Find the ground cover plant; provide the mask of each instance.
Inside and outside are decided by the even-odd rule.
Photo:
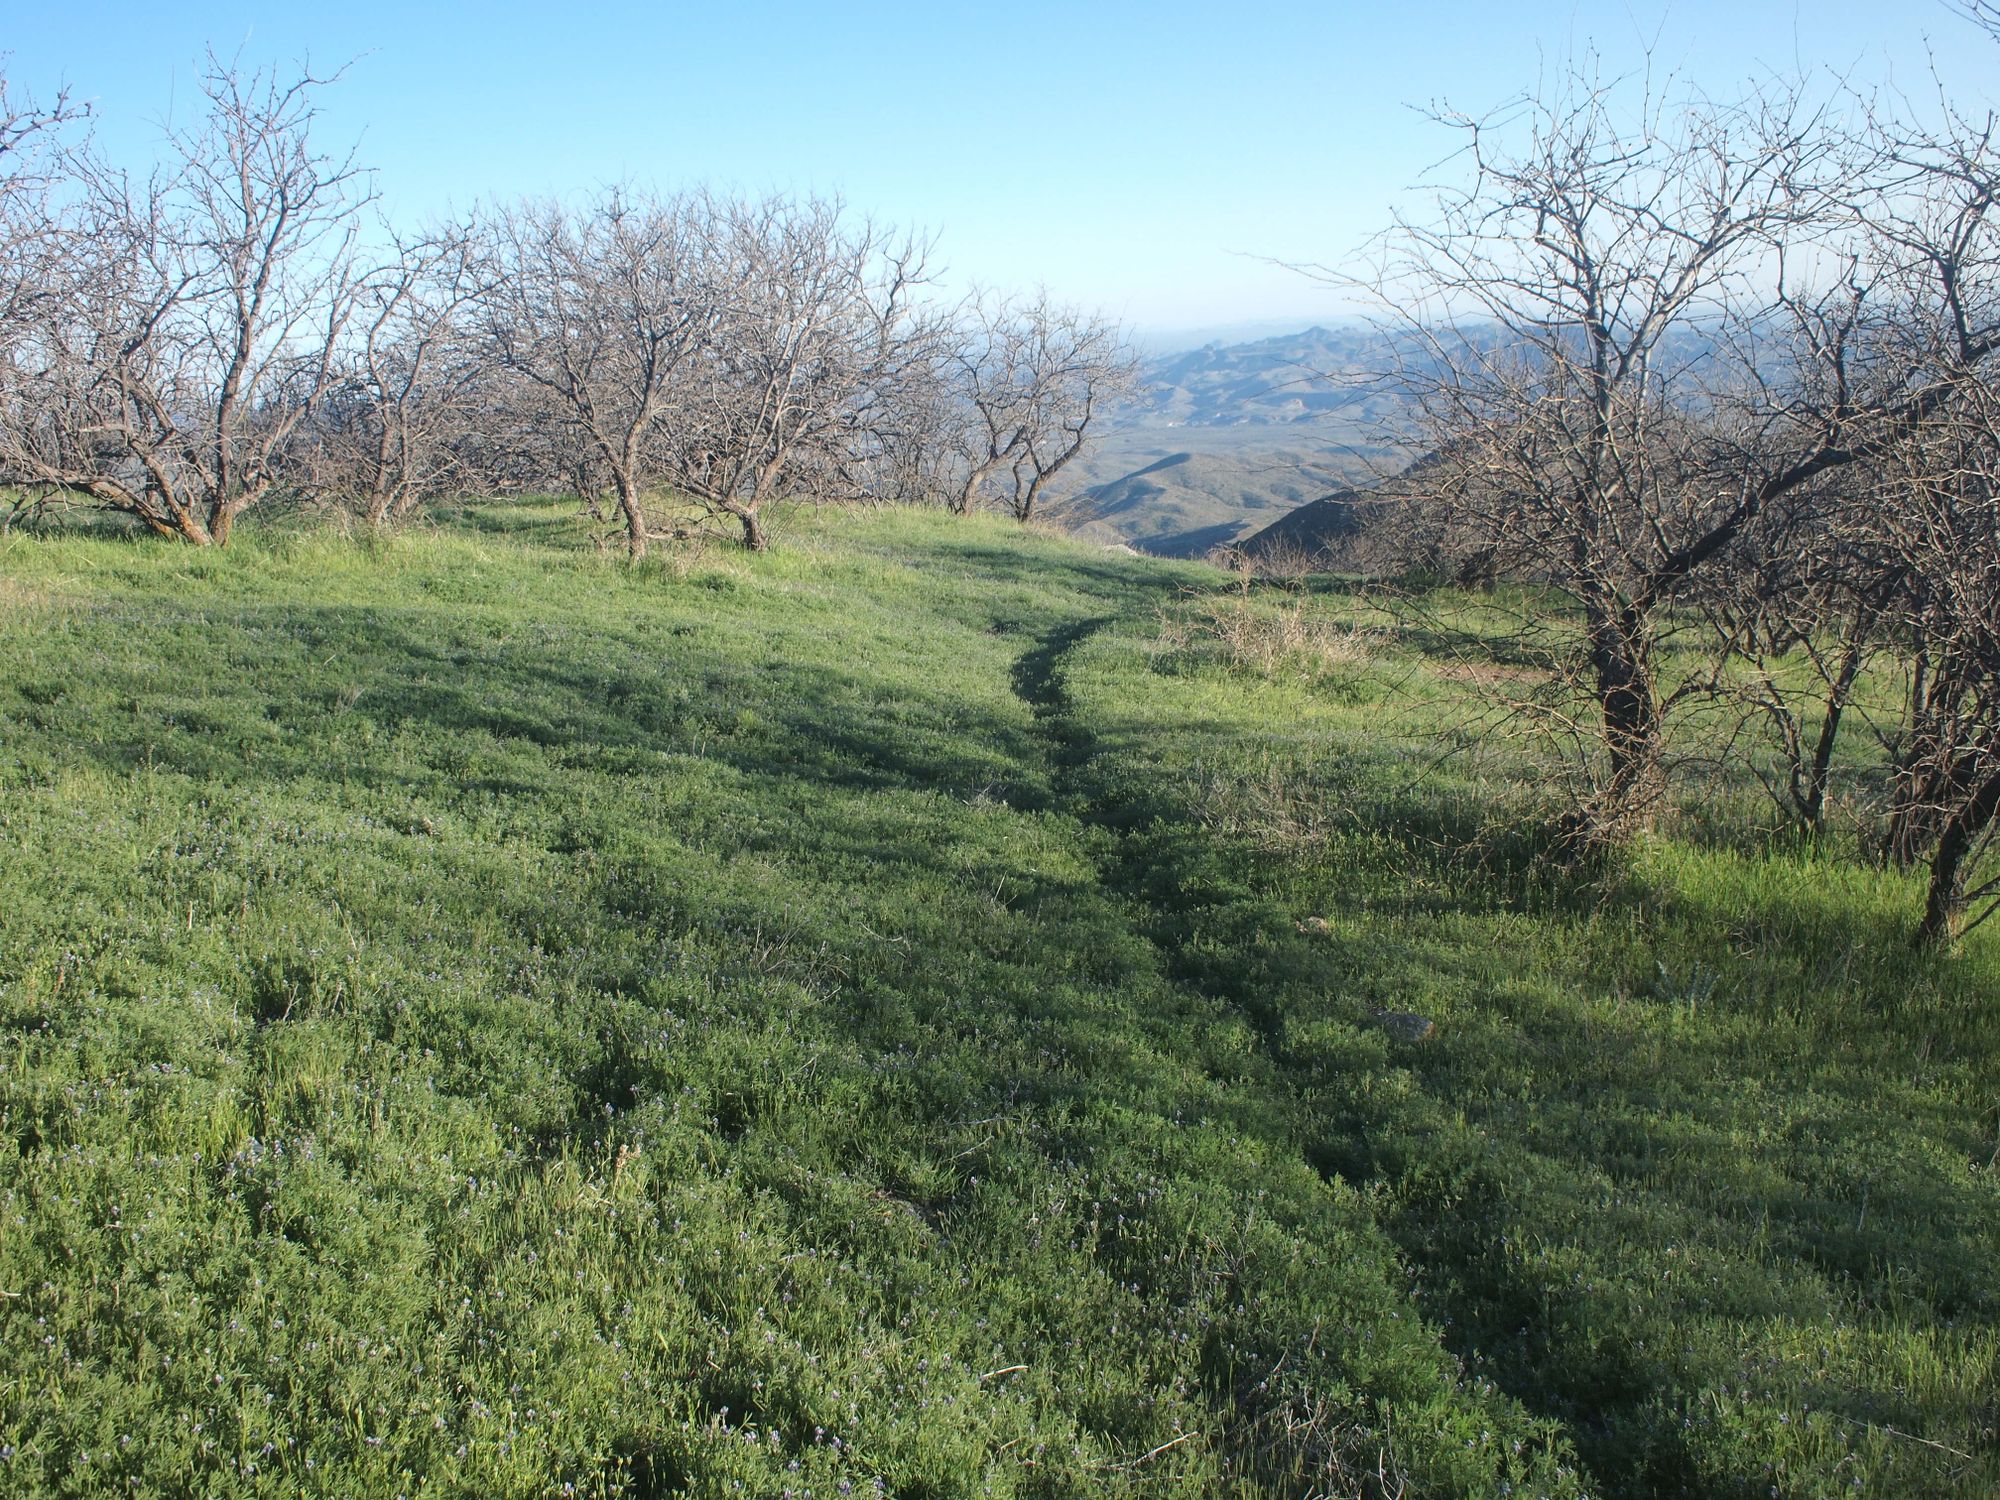
[[[1463,657],[1340,589],[1242,594],[1215,570],[1112,555],[982,520],[888,510],[799,517],[773,553],[603,559],[563,502],[443,511],[430,529],[364,540],[271,528],[198,552],[112,534],[13,537],[0,564],[0,1475],[19,1494],[1988,1494],[1996,1425],[1994,940],[1920,958],[1897,938],[1922,896],[1913,877],[1694,825],[1582,876],[1547,864],[1515,806],[1527,752],[1459,737]],[[1396,1041],[1379,1011],[1433,1019],[1430,1040]]]

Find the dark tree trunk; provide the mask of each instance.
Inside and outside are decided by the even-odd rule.
[[[626,525],[626,543],[629,557],[635,561],[644,557],[647,549],[648,534],[637,484],[625,470],[617,474],[617,492],[620,509]]]
[[[394,495],[392,479],[392,444],[389,426],[385,420],[378,438],[366,509],[366,520],[372,528],[381,529],[389,515]]]
[[[2000,811],[2000,772],[1990,772],[1973,796],[1958,805],[1946,819],[1931,860],[1931,874],[1925,908],[1916,936],[1916,944],[1921,950],[1949,946],[1958,936],[1965,909],[1965,883],[1970,859],[1981,838]]]
[[[1826,711],[1803,784],[1794,790],[1803,829],[1809,838],[1817,840],[1823,832],[1826,796],[1830,780],[1831,762],[1837,743],[1840,725],[1863,659],[1864,649],[1858,642],[1850,645],[1841,662],[1827,699]]]
[[[1968,779],[1971,769],[1957,758],[1940,765],[1943,754],[1926,743],[1926,755],[1907,758],[1891,814],[1886,849],[1890,863],[1905,869],[1920,863],[1942,837],[1949,818],[1949,810],[1965,800],[1970,789]]]
[[[1652,827],[1665,791],[1661,711],[1653,668],[1650,627],[1644,616],[1620,600],[1587,604],[1587,629],[1594,682],[1611,772],[1591,814],[1593,839],[1613,841]]]

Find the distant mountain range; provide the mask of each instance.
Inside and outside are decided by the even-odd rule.
[[[1397,406],[1378,378],[1392,363],[1393,350],[1383,336],[1362,325],[1342,325],[1233,344],[1214,343],[1150,357],[1142,367],[1140,392],[1113,410],[1093,448],[1064,475],[1072,484],[1061,517],[1081,534],[1167,556],[1198,556],[1264,527],[1293,508],[1400,466],[1404,454],[1385,434]]]
[[[1316,327],[1301,332],[1230,345],[1212,344],[1151,359],[1142,370],[1142,393],[1119,415],[1130,423],[1175,426],[1291,425],[1339,416],[1342,440],[1363,435],[1390,414],[1393,403],[1378,384],[1391,346],[1380,333],[1363,325],[1334,328]]]

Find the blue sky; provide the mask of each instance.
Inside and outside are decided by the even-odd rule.
[[[151,125],[181,101],[205,43],[252,63],[353,64],[324,103],[327,142],[356,141],[398,217],[617,181],[839,192],[858,210],[937,232],[954,281],[1050,291],[1155,331],[1269,320],[1300,324],[1341,310],[1333,295],[1266,260],[1337,261],[1356,249],[1450,144],[1419,112],[1431,100],[1479,111],[1518,93],[1557,58],[1594,46],[1615,68],[1635,67],[1645,54],[1718,94],[1770,71],[1835,71],[1922,92],[1933,58],[1955,98],[2000,102],[2000,50],[1935,0],[1570,5],[1205,3],[781,4],[495,4],[454,6],[355,0],[321,6],[205,3],[32,5],[0,0],[0,45],[10,78],[44,96],[62,81],[97,104],[105,147],[129,162],[154,150]]]

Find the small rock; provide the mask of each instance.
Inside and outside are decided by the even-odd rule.
[[[1435,1035],[1436,1027],[1432,1021],[1414,1013],[1383,1010],[1373,1010],[1370,1015],[1376,1024],[1398,1041],[1412,1043],[1428,1040]]]

